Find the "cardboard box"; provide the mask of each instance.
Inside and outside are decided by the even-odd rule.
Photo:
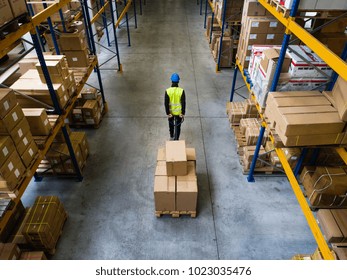
[[[341,133],[336,133],[338,134],[328,134],[310,135],[288,136],[283,135],[279,134],[281,140],[285,146],[293,147],[298,146],[305,146],[326,145],[336,145],[340,144],[345,134]]]
[[[20,256],[20,260],[47,260],[47,258],[44,252],[42,251],[33,251],[29,252],[22,252]]]
[[[16,148],[19,155],[22,156],[22,155],[29,146],[29,145],[33,140],[33,138],[30,131],[28,133],[27,132],[16,145]]]
[[[63,147],[62,154],[60,155],[61,161],[63,165],[65,172],[70,174],[74,174],[76,173],[75,168],[71,159],[70,154],[68,148],[66,144],[64,144]],[[76,142],[72,142],[72,144],[75,155],[79,168],[82,170],[84,163],[85,162],[81,152],[80,145]]]
[[[84,31],[81,32],[66,33],[62,33],[61,32],[59,41],[60,39],[61,50],[64,51],[73,51],[84,50],[87,48],[85,39],[85,35]]]
[[[25,0],[8,0],[9,3],[12,11],[13,17],[17,17],[26,13],[28,13],[28,12]]]
[[[64,77],[64,73],[62,69],[63,68],[61,63],[60,60],[47,60],[45,61],[47,69],[50,75],[54,76],[59,76],[59,75]],[[35,65],[39,74],[43,76],[43,71],[40,62],[39,62]],[[45,79],[41,82],[45,83]]]
[[[166,162],[164,161],[157,161],[157,163],[155,171],[155,176],[167,176]]]
[[[197,178],[192,176],[179,176],[177,177],[176,198],[176,211],[196,211],[197,205],[198,191]]]
[[[166,151],[165,149],[166,156],[166,160],[167,172],[169,176],[175,176],[186,175],[187,173],[187,163],[186,144],[184,140],[179,140],[181,141],[166,141]]]
[[[79,147],[80,145],[81,154],[83,158],[84,161],[86,161],[89,154],[89,146],[87,140],[86,133],[84,132],[71,132],[70,137],[71,141],[78,143]]]
[[[320,209],[317,213],[317,218],[325,236],[327,241],[331,243],[339,243],[343,242],[344,238],[344,236],[339,227],[333,215],[332,210],[324,209]]]
[[[8,136],[0,136],[0,166],[5,162],[15,149],[14,143],[13,143],[12,139]]]
[[[14,93],[11,89],[0,88],[0,119],[2,119],[14,108],[17,103],[16,97]]]
[[[347,260],[347,247],[343,247],[333,246],[332,247],[339,260]]]
[[[269,48],[271,49],[264,50],[262,56],[262,60],[260,61],[260,65],[264,71],[266,75],[266,77],[270,78],[272,68],[276,68],[279,57],[280,51],[279,49]],[[286,54],[281,70],[282,74],[288,72],[291,61],[291,58]]]
[[[21,157],[23,162],[24,166],[28,168],[32,162],[38,152],[38,148],[35,142],[33,140],[29,145],[28,147],[22,155]]]
[[[17,152],[15,151],[14,151],[0,169],[0,191],[11,191],[17,186],[18,182],[18,181],[22,176],[26,170]]]
[[[22,109],[19,105],[17,105],[1,120],[0,121],[0,134],[5,135],[11,132],[18,124],[24,117],[24,115]]]
[[[19,248],[16,244],[10,243],[0,243],[0,260],[18,260],[20,257],[21,252]]]
[[[30,132],[30,128],[26,118],[23,118],[18,124],[10,133],[10,135],[15,145],[18,145],[19,143],[28,132]]]
[[[256,0],[245,0],[244,3],[242,17],[244,19],[248,16],[265,16],[266,12],[266,9]]]
[[[29,124],[32,135],[36,136],[40,136],[49,135],[52,129],[50,122],[49,122],[47,114],[45,110],[40,108],[34,109],[25,108],[24,107],[23,112]]]
[[[13,173],[16,168],[16,163],[21,160],[17,152],[18,151],[15,151],[11,153],[11,154],[8,158],[0,168],[0,176],[5,179],[9,177]],[[18,172],[18,176],[20,176],[22,174]]]
[[[159,148],[158,150],[157,157],[157,161],[164,161],[166,160],[165,149],[166,148]]]
[[[15,229],[17,225],[25,215],[25,209],[20,199],[16,205],[15,205],[13,209],[9,210],[10,212],[10,216],[6,225],[2,228],[2,232],[0,234],[0,242],[7,242],[14,243],[10,241],[9,240],[10,236]]]
[[[13,17],[12,13],[11,8],[7,0],[0,0],[0,27],[2,26],[13,19]]]
[[[95,88],[88,88],[84,87],[81,92],[81,95],[83,99],[88,100],[96,100],[98,95],[97,89]]]
[[[66,51],[62,52],[66,55],[66,57],[69,67],[88,67],[89,65],[89,60],[88,51],[86,48],[85,50],[75,51]]]
[[[95,117],[98,111],[98,102],[95,100],[87,100],[84,104],[82,108],[83,115],[85,119],[87,118],[91,118]]]
[[[196,152],[195,148],[186,148],[187,160],[190,161],[194,161],[195,165],[196,163]]]
[[[158,211],[175,211],[176,209],[176,197],[175,199],[176,180],[175,176],[155,176],[154,183],[154,188],[155,210]]]
[[[339,77],[336,82],[333,89],[332,94],[334,100],[340,117],[342,121],[347,121],[347,82],[340,77]]]
[[[28,220],[31,209],[29,207],[25,209],[25,212],[22,218],[16,225],[9,238],[9,242],[14,243],[20,245],[27,245],[28,243],[28,242],[25,238],[23,233],[23,229],[25,225],[27,220]]]

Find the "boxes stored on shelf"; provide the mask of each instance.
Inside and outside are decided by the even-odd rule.
[[[337,259],[342,260],[347,260],[347,247],[332,246],[333,249],[337,257]]]
[[[347,121],[347,83],[343,78],[339,77],[336,82],[333,89],[332,94],[334,100],[340,117],[343,121]]]
[[[17,151],[14,151],[4,163],[0,168],[0,190],[7,191],[12,191],[17,185],[20,179],[26,170]]]
[[[23,118],[13,130],[11,130],[10,135],[15,145],[18,145],[25,135],[30,132],[30,128],[26,118]]]
[[[81,92],[81,95],[84,100],[96,100],[98,95],[98,92],[96,88],[88,88],[84,87]]]
[[[11,137],[7,136],[0,136],[0,165],[2,165],[6,160],[11,155],[14,150],[15,152],[15,147]]]
[[[328,242],[333,243],[343,243],[347,242],[347,209],[334,209],[330,210],[326,209],[320,209],[317,213],[317,218],[325,236]]]
[[[13,17],[17,17],[24,14],[28,13],[28,12],[25,0],[8,0],[9,3],[12,11]]]
[[[18,260],[20,257],[21,252],[19,248],[16,244],[10,243],[0,243],[0,260]]]
[[[70,33],[61,33],[59,39],[62,51],[72,51],[85,50],[87,47],[85,37],[85,33],[84,31],[80,32],[76,32]]]
[[[263,70],[265,74],[265,79],[270,79],[272,71],[276,68],[279,57],[280,51],[279,49],[271,48],[263,51],[262,58],[260,61],[260,66],[262,71]],[[291,59],[287,53],[282,64],[281,73],[285,73],[288,72],[291,63]]]
[[[66,144],[64,144],[63,147],[61,157],[61,161],[65,172],[69,174],[74,174],[76,173],[75,168],[72,161],[70,157],[70,154],[68,148]],[[84,160],[80,147],[80,145],[76,142],[72,142],[72,145],[76,160],[81,171],[84,166],[85,161]]]
[[[158,211],[171,211],[175,210],[176,201],[175,192],[176,184],[176,180],[175,176],[155,176],[154,183],[154,188],[155,210]]]
[[[166,141],[166,159],[167,173],[169,176],[173,176],[186,175],[187,173],[187,163],[186,144],[184,140],[179,140],[181,141]]]
[[[245,169],[249,169],[253,159],[255,151],[256,146],[244,146],[243,149],[243,166]],[[257,162],[256,160],[256,168],[260,168],[260,167],[264,166],[264,164],[263,162],[258,160]],[[259,154],[261,154],[265,153],[265,151],[263,147],[261,147],[259,151]]]
[[[47,114],[45,110],[40,108],[33,109],[27,108],[23,108],[23,112],[29,124],[32,135],[36,136],[49,135],[51,131],[52,128],[50,123],[49,123]]]
[[[20,245],[24,245],[28,244],[28,242],[24,236],[23,231],[25,225],[27,220],[28,220],[31,209],[29,206],[28,208],[26,208],[21,220],[17,223],[9,238],[9,242],[14,243],[20,246]]]
[[[21,156],[22,161],[25,166],[26,167],[28,168],[38,152],[38,148],[35,142],[33,141],[31,141],[28,146],[28,147]]]
[[[220,66],[223,67],[231,67],[232,65],[233,60],[234,42],[232,38],[228,37],[223,37],[222,50],[221,55]],[[213,51],[214,51],[214,55],[216,59],[218,58],[220,49],[220,39],[219,37],[216,41],[215,47]]]
[[[24,115],[22,109],[19,105],[16,105],[4,118],[0,120],[0,134],[5,135],[11,132],[19,123],[24,117]]]
[[[347,185],[347,173],[345,169],[340,167],[321,167],[305,167],[302,172],[301,177],[300,177],[311,205],[317,207],[328,207],[345,208],[347,205],[346,199]]]
[[[0,27],[2,26],[13,19],[13,17],[10,5],[9,4],[8,0],[0,0]]]
[[[89,154],[89,146],[87,140],[86,133],[84,132],[71,132],[70,137],[71,141],[74,142],[78,143],[79,147],[80,145],[81,154],[83,158],[84,161],[86,161]]]
[[[22,200],[19,200],[13,209],[10,210],[10,215],[8,221],[4,227],[3,226],[2,231],[0,234],[0,242],[9,242],[13,243],[9,240],[10,236],[15,229],[18,224],[21,221],[25,214],[25,209],[21,201]]]
[[[11,89],[0,88],[0,119],[2,119],[14,108],[17,103],[16,97],[14,93]]]
[[[265,16],[266,14],[266,9],[256,0],[245,0],[244,3],[242,17],[244,19],[248,16]]]
[[[16,149],[17,149],[19,155],[21,156],[25,151],[28,147],[29,145],[33,140],[32,133],[31,135],[30,131],[24,135],[16,145]]]
[[[60,60],[46,60],[45,63],[48,71],[51,76],[52,74],[53,78],[51,79],[58,79],[59,77],[66,78],[66,74],[67,74],[66,70],[62,69],[64,68]],[[43,71],[40,63],[38,63],[35,65],[40,77],[43,77]],[[46,83],[46,81],[41,79],[42,83]],[[59,79],[57,82],[59,83]],[[56,81],[51,81],[54,82]]]
[[[34,251],[30,252],[22,252],[20,256],[20,260],[47,260],[47,258],[44,252],[42,251]]]
[[[32,211],[30,211],[29,216],[23,229],[24,236],[33,247],[33,248],[47,252],[52,252],[55,248],[58,240],[61,234],[62,229],[67,216],[64,208],[58,197],[52,196],[39,196],[32,207]]]
[[[85,50],[73,51],[63,51],[64,55],[65,54],[69,67],[88,67],[89,65],[89,60],[88,51],[86,48]]]
[[[97,100],[87,100],[84,104],[82,108],[83,118],[86,124],[96,125],[99,124],[99,123],[101,119],[101,109],[98,104]]]
[[[229,117],[229,122],[233,125],[237,125],[240,123],[241,119],[250,118],[255,118],[258,116],[258,112],[255,104],[254,101],[250,100],[251,99],[247,99],[243,102],[228,102],[227,105],[227,113]]]

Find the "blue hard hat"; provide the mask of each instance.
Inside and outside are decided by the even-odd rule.
[[[177,73],[173,73],[171,76],[171,81],[177,83],[179,82],[180,78],[178,74]]]

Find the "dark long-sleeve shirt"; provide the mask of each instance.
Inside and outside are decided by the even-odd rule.
[[[170,100],[168,95],[166,91],[165,92],[165,96],[164,103],[167,116],[168,115],[170,114]],[[184,89],[181,98],[182,114],[185,115],[186,103],[185,92]],[[174,83],[173,82],[172,87],[178,87],[178,84]]]

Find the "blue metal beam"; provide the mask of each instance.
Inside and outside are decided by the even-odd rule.
[[[338,77],[337,73],[335,72],[334,71],[331,77],[331,81],[329,85],[328,86],[327,90],[330,91],[332,90],[335,84]],[[342,53],[341,56],[342,59],[345,60],[347,59],[347,42],[346,42]]]
[[[296,165],[294,171],[294,176],[296,177],[298,174],[301,168],[303,162],[308,152],[308,149],[306,148],[304,148]]]
[[[205,30],[206,29],[207,19],[207,14],[208,0],[205,0],[205,10],[204,25]]]
[[[131,46],[130,35],[129,25],[128,12],[126,12],[126,20],[127,32],[128,40],[128,44],[129,48]],[[127,4],[127,0],[124,0],[124,5],[126,6]]]
[[[232,84],[231,92],[230,97],[230,102],[234,101],[233,100],[233,98],[234,96],[236,83],[238,70],[238,66],[236,64],[234,71],[233,79]]]
[[[261,125],[260,132],[257,142],[255,151],[250,168],[249,174],[247,178],[248,182],[255,182],[254,176],[254,172],[256,164],[256,163],[259,153],[262,142],[264,136],[265,128],[266,127],[262,126]]]
[[[134,11],[134,15],[135,25],[135,29],[137,29],[137,20],[136,5],[136,0],[133,1]]]
[[[220,67],[222,52],[223,41],[224,33],[225,21],[226,13],[227,7],[226,9],[227,4],[227,0],[223,0],[223,8],[224,6],[223,12],[222,23],[222,27],[220,41],[219,52],[217,64],[217,71],[220,71]],[[213,27],[213,23],[212,21],[212,25]]]
[[[67,32],[64,18],[62,10],[60,8],[59,13],[61,20],[62,25],[64,33],[66,33]]]
[[[117,37],[115,25],[115,20],[114,16],[113,9],[112,1],[110,1],[110,10],[112,23],[113,27],[113,31],[115,43],[115,45],[117,56],[118,70],[121,71],[121,64],[119,54],[118,42]]]

